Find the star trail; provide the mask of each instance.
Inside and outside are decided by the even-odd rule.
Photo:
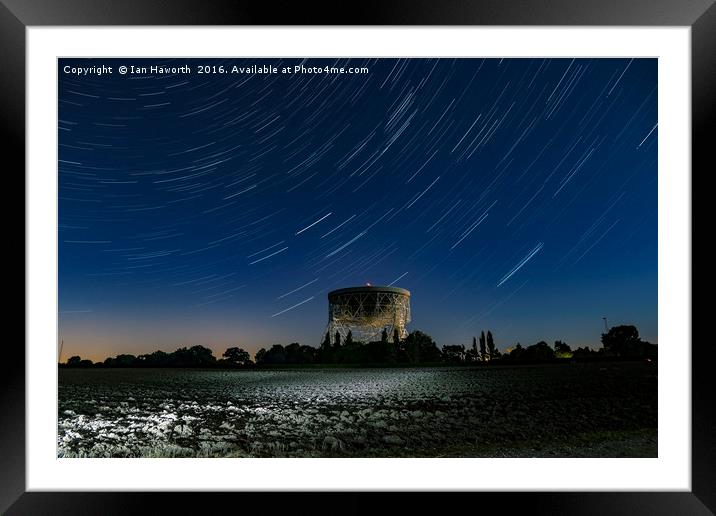
[[[598,346],[604,315],[613,323],[635,324],[644,338],[657,343],[657,59],[345,59],[60,59],[58,122],[59,225],[58,230],[60,333],[67,353],[97,360],[120,353],[139,353],[200,343],[221,353],[230,344],[252,351],[274,343],[319,345],[327,319],[327,292],[337,288],[367,284],[400,286],[412,291],[413,328],[431,334],[439,344],[471,344],[472,336],[490,328],[499,347],[561,339],[573,346]],[[320,73],[315,70],[323,67],[366,68],[368,73]],[[199,65],[212,69],[238,67],[242,73],[196,73]],[[141,73],[117,74],[121,64]],[[274,73],[286,67],[299,73]],[[273,73],[255,73],[264,66]]]

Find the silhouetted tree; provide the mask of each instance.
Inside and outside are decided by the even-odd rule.
[[[560,340],[556,340],[554,343],[554,351],[557,358],[572,358],[573,354],[570,346]]]
[[[169,361],[172,366],[181,367],[210,367],[216,364],[216,359],[210,349],[200,345],[196,345],[189,348],[183,347],[170,354]],[[118,364],[120,361],[120,355],[117,358]]]
[[[294,342],[285,347],[285,363],[300,364],[312,363],[316,361],[316,356],[319,351],[310,346],[302,345],[296,342]]]
[[[311,346],[305,345],[301,345],[300,350],[299,349],[301,359],[300,360],[301,363],[314,363],[317,361],[318,351],[317,349]]]
[[[267,352],[265,348],[260,348],[255,354],[255,360],[256,364],[263,364],[265,360],[265,357]]]
[[[190,363],[189,365],[193,367],[208,367],[216,364],[216,357],[213,356],[212,350],[200,345],[196,345],[189,348],[188,352]]]
[[[267,364],[282,364],[286,362],[286,355],[285,348],[280,344],[275,344],[268,350],[267,350],[263,358],[263,362]]]
[[[333,355],[333,351],[330,339],[330,332],[326,332],[325,338],[321,344],[318,353],[318,360],[322,363],[328,363],[332,362]]]
[[[157,350],[149,354],[144,354],[137,357],[137,361],[140,366],[145,367],[164,367],[169,365],[169,354],[161,350]],[[105,360],[105,365],[116,366],[114,362],[114,358]],[[108,360],[112,360],[114,363],[108,364],[107,362]]]
[[[606,354],[620,357],[633,358],[647,357],[652,358],[656,358],[656,345],[641,340],[637,328],[632,325],[623,325],[612,327],[606,334],[602,334],[602,342],[604,350]]]
[[[330,338],[330,332],[327,332],[323,341],[320,346],[321,349],[327,349],[331,347]]]
[[[117,367],[132,367],[137,365],[137,360],[136,356],[129,354],[120,354],[115,357],[115,361],[114,366]]]
[[[78,368],[84,368],[91,367],[94,365],[92,361],[88,359],[83,359],[79,356],[72,356],[67,360],[66,365],[67,367]]]
[[[461,362],[465,361],[465,349],[464,345],[443,345],[442,350],[443,358],[448,362]]]
[[[241,348],[237,347],[231,347],[226,349],[222,356],[231,364],[240,365],[244,366],[252,363],[249,353]]]
[[[384,327],[381,333],[381,341],[369,342],[365,347],[364,353],[367,361],[371,363],[378,363],[395,362],[396,355],[393,351],[393,344],[390,344],[387,329]]]
[[[486,337],[486,344],[488,352],[488,359],[491,360],[495,358],[496,358],[496,350],[494,342],[492,333],[488,330]]]
[[[479,360],[479,357],[476,338],[473,335],[473,339],[472,348],[473,354],[472,359],[475,361]]]
[[[480,337],[480,356],[482,361],[486,361],[487,359],[486,342],[486,337],[484,331],[482,331]]]
[[[586,346],[577,348],[573,351],[572,352],[572,356],[576,358],[583,358],[591,356],[596,354],[592,349]]]
[[[415,330],[409,334],[405,341],[405,349],[408,360],[412,363],[429,362],[435,362],[440,360],[441,356],[440,351],[432,338],[428,335],[418,330]]]
[[[392,344],[389,347],[389,360],[392,364],[398,361],[400,349],[400,335],[398,329],[394,327]]]
[[[341,347],[341,336],[339,332],[337,331],[335,335],[334,346],[337,349]]]
[[[185,367],[191,365],[191,359],[189,350],[185,347],[181,347],[183,348],[179,348],[170,354],[169,359],[169,365],[176,367]]]
[[[534,361],[540,361],[549,360],[555,358],[554,350],[544,341],[541,341],[533,345],[527,347],[521,357],[523,360]]]
[[[183,347],[176,350],[170,354],[169,360],[171,365],[177,367],[187,367],[191,366],[193,362],[192,358],[192,354],[187,347]],[[119,359],[119,357],[116,358]]]
[[[301,348],[300,344],[296,342],[290,344],[285,347],[285,362],[292,364],[302,363]]]
[[[525,350],[524,349],[519,342],[518,342],[515,347],[511,350],[509,354],[507,355],[509,359],[517,360],[521,359],[523,355]]]
[[[343,343],[336,350],[334,354],[333,361],[337,363],[358,363],[361,359],[360,350],[361,344],[353,341],[352,334],[350,329]]]

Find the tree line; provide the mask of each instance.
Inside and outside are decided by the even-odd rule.
[[[249,353],[238,347],[230,347],[223,353],[222,358],[218,359],[214,356],[212,350],[199,344],[188,348],[183,347],[169,353],[160,350],[136,356],[131,354],[121,354],[114,357],[108,357],[104,361],[94,363],[90,360],[83,359],[79,356],[73,356],[68,359],[65,364],[59,364],[69,367],[107,367],[111,368],[144,367],[154,368],[159,367],[225,367],[230,368],[250,366],[254,364]]]
[[[343,340],[340,333],[336,333],[332,342],[328,332],[318,348],[295,342],[287,345],[275,344],[269,348],[261,348],[255,354],[253,360],[248,352],[239,347],[228,347],[218,360],[210,349],[200,345],[180,348],[170,353],[162,351],[139,355],[121,354],[96,363],[78,356],[71,356],[61,367],[163,367],[248,368],[258,366],[310,364],[420,364],[465,363],[469,364],[543,362],[573,359],[611,358],[616,359],[657,359],[657,345],[641,340],[635,326],[623,325],[610,328],[608,332],[601,335],[602,348],[594,350],[586,346],[573,349],[561,340],[554,341],[553,347],[543,340],[524,348],[520,343],[501,352],[496,345],[491,331],[481,332],[479,338],[473,337],[471,346],[459,345],[444,345],[439,349],[432,337],[418,330],[413,331],[406,338],[401,339],[396,329],[390,339],[385,329],[380,340],[365,343],[353,340],[351,331]]]

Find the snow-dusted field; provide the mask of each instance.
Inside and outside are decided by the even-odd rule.
[[[216,456],[225,457],[410,456],[656,456],[656,364],[609,363],[524,367],[386,369],[226,370],[121,369],[59,370],[58,457],[175,457]]]

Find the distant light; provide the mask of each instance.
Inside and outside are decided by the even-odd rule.
[[[372,286],[370,282],[368,282],[367,281],[366,286],[370,286],[368,287]]]

